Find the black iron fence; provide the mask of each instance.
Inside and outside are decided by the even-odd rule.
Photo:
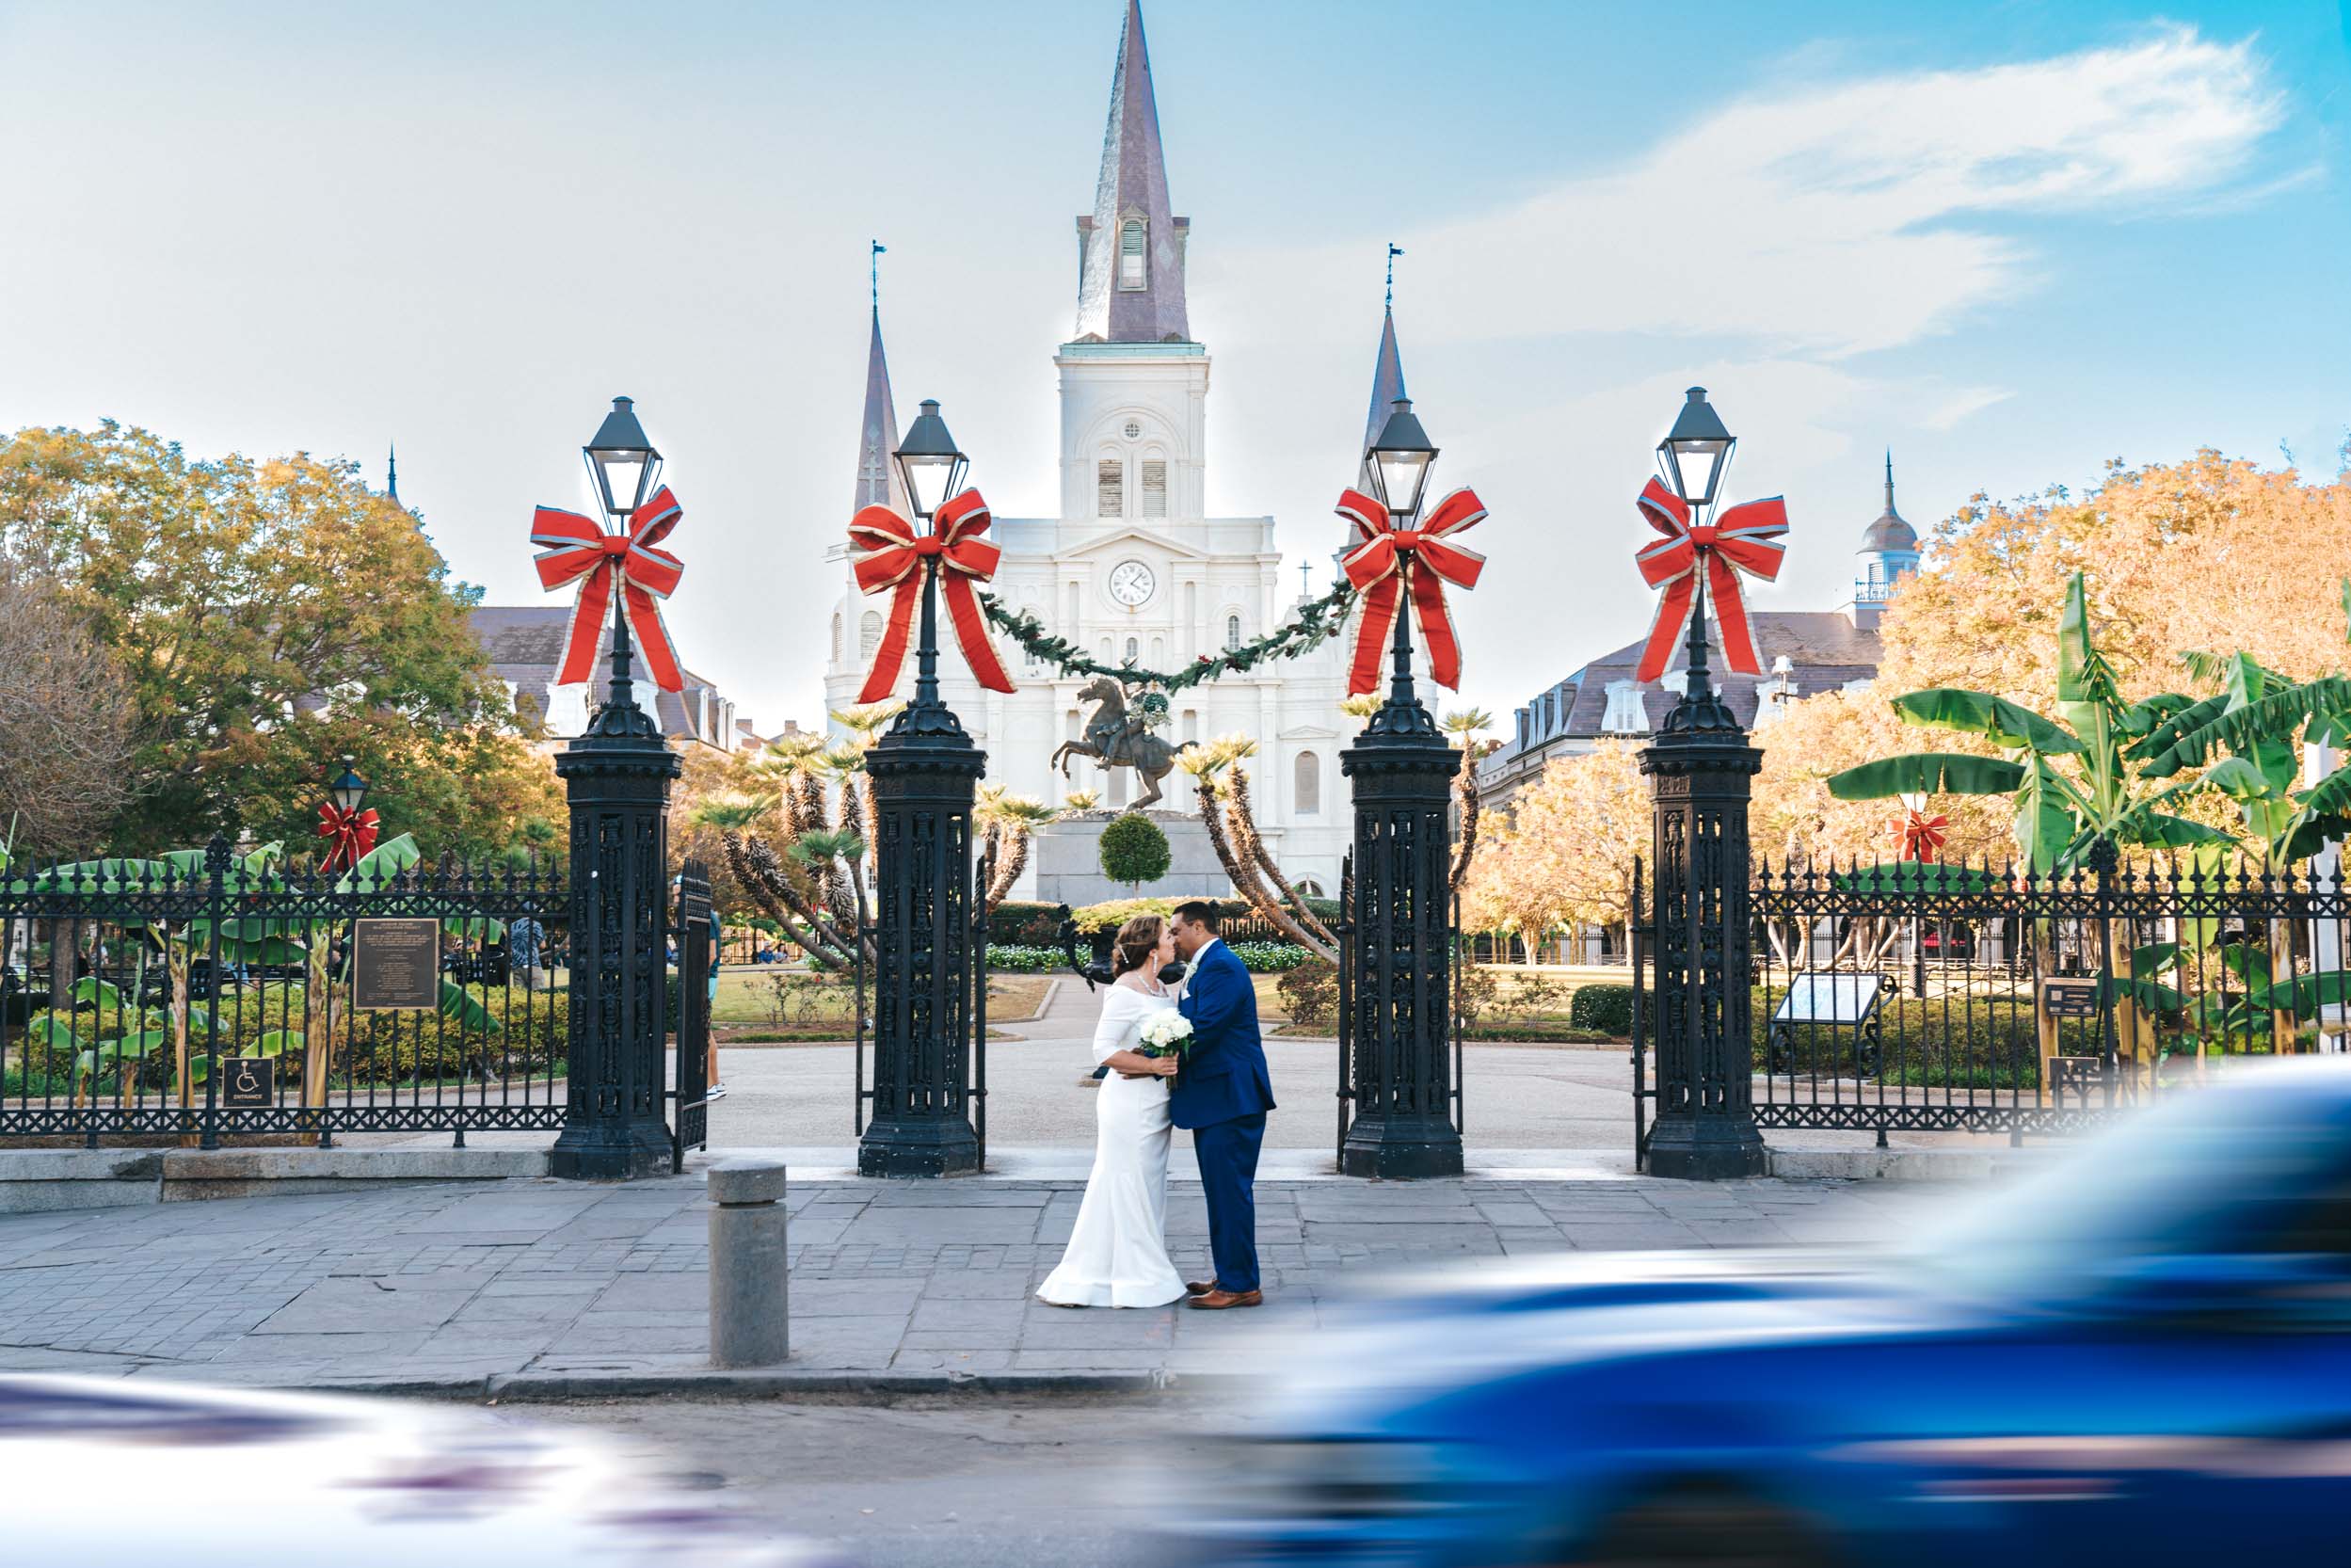
[[[214,1147],[224,1135],[292,1135],[328,1144],[340,1133],[557,1129],[564,1119],[568,995],[561,982],[568,891],[554,869],[530,861],[488,867],[417,864],[359,875],[288,869],[267,856],[241,856],[217,839],[209,848],[150,860],[110,860],[0,874],[0,1138],[77,1139],[176,1136]]]
[[[2339,875],[2277,875],[2240,866],[2207,873],[2185,863],[2129,866],[2027,880],[2000,868],[1904,864],[1837,868],[1761,869],[1752,881],[1751,1041],[1755,1122],[1765,1128],[2028,1133],[2066,1131],[2250,1058],[2341,1048],[2346,1028],[2345,958],[2351,925]]]

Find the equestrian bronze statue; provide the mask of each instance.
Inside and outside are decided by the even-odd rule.
[[[1122,684],[1109,677],[1097,677],[1080,690],[1079,700],[1099,702],[1087,720],[1082,739],[1064,742],[1054,754],[1050,764],[1058,767],[1065,780],[1069,778],[1069,758],[1073,755],[1092,758],[1107,768],[1128,767],[1137,771],[1144,789],[1132,808],[1143,809],[1161,800],[1160,783],[1173,770],[1179,747],[1151,733],[1139,713],[1128,709]]]

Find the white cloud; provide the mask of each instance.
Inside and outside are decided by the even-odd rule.
[[[1964,312],[2031,285],[2036,255],[2028,245],[1969,222],[2054,210],[2120,213],[2209,190],[2240,168],[2284,112],[2248,40],[2224,45],[2180,27],[2124,45],[2019,64],[1872,77],[1728,104],[1627,166],[1568,181],[1509,207],[1407,234],[1415,343],[1593,331],[1742,336],[1778,351],[1833,357],[1899,345],[1949,328]],[[1249,323],[1271,335],[1362,332],[1354,299],[1237,296],[1201,313],[1247,317],[1279,305],[1285,315]],[[1337,247],[1269,275],[1260,257],[1237,258],[1211,278],[1326,277],[1343,252]]]

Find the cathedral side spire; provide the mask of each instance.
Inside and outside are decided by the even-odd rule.
[[[388,443],[388,467],[387,494],[389,499],[396,504],[399,504],[397,486],[396,455],[396,443]]]
[[[1368,453],[1383,429],[1395,401],[1408,396],[1393,317],[1393,288],[1395,258],[1404,252],[1391,243],[1387,248],[1387,279],[1383,328],[1376,359],[1366,428],[1359,454],[1363,458],[1362,482],[1368,486],[1370,477]]]
[[[1183,276],[1189,220],[1172,216],[1154,90],[1139,0],[1128,0],[1122,30],[1093,215],[1078,220],[1083,247],[1076,340],[1135,343],[1191,342]]]
[[[893,455],[900,439],[878,314],[878,277],[875,273],[871,315],[869,356],[853,512],[873,504],[888,506],[909,518],[912,512]],[[875,242],[872,255],[877,259],[884,248]]]

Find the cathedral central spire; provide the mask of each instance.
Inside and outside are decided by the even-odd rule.
[[[1154,91],[1139,1],[1128,0],[1120,42],[1093,215],[1078,219],[1082,251],[1076,340],[1130,343],[1191,342],[1183,280],[1188,220],[1172,216]]]

